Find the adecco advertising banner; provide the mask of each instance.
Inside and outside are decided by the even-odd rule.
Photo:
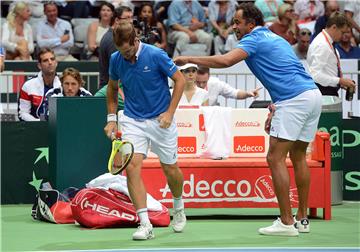
[[[181,167],[184,177],[183,196],[186,207],[195,208],[202,207],[277,207],[277,201],[273,187],[269,168],[233,168],[220,166],[222,167]],[[160,168],[145,168],[143,171],[143,179],[149,193],[156,199],[163,203],[168,207],[172,207],[172,196],[168,185],[164,176]],[[312,177],[310,191],[312,192],[309,198],[309,207],[322,207],[325,196],[325,189],[323,175],[324,171],[323,167],[318,169],[314,168],[311,172]],[[292,207],[296,207],[298,203],[298,195],[294,180],[293,169],[288,169],[291,176],[290,190],[289,193]]]
[[[268,136],[264,130],[265,121],[269,112],[268,109],[234,109],[232,112],[232,130],[233,140],[232,157],[265,157],[268,150],[269,140]]]
[[[267,117],[268,111],[267,109],[233,109],[232,112],[231,127],[232,139],[230,148],[231,148],[230,156],[235,157],[265,157],[268,149],[269,138],[264,129],[264,124]],[[201,109],[178,109],[175,114],[176,121],[178,129],[178,152],[179,156],[185,157],[200,156],[205,142],[206,128],[204,124],[204,116],[201,111]]]

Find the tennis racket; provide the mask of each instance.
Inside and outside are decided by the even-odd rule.
[[[134,149],[133,144],[127,141],[123,141],[121,138],[121,132],[117,132],[116,137],[112,142],[112,150],[109,158],[108,165],[108,169],[111,174],[115,175],[120,173],[127,167],[131,160],[133,156],[134,152]]]

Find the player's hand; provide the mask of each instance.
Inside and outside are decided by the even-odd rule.
[[[104,131],[106,135],[110,140],[114,140],[116,138],[116,134],[118,127],[117,128],[117,123],[115,122],[108,122],[104,129]]]
[[[189,57],[187,56],[177,56],[179,57],[175,57],[173,61],[174,61],[174,62],[177,66],[181,66],[186,64],[189,63]]]
[[[253,90],[248,93],[248,97],[252,97],[257,98],[259,95],[259,90],[263,89],[261,88],[263,87],[259,87]]]
[[[165,128],[165,129],[170,127],[171,123],[172,123],[173,117],[169,112],[165,112],[161,114],[160,114],[157,119],[161,128]]]

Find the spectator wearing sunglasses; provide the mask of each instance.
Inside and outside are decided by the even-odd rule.
[[[311,32],[310,30],[306,28],[301,28],[299,34],[297,38],[297,42],[296,44],[292,46],[294,51],[298,58],[302,60],[306,59],[307,55],[307,52],[310,44],[311,36]]]
[[[181,98],[179,102],[179,105],[187,105],[208,106],[209,104],[209,98],[208,93],[209,92],[204,89],[197,87],[196,83],[198,66],[194,64],[189,63],[179,67],[179,69],[182,73],[185,79],[185,84],[183,93]]]
[[[327,21],[331,14],[337,11],[339,11],[339,6],[336,0],[330,0],[326,2],[325,9],[325,14],[317,19],[315,25],[314,31],[312,36],[311,41],[324,29],[325,29]]]
[[[297,41],[297,35],[299,31],[299,27],[296,24],[294,13],[294,10],[292,6],[288,4],[282,4],[278,9],[278,20],[275,21],[269,28],[271,31],[282,37],[286,40],[292,45],[296,43]]]
[[[338,51],[339,51],[340,57],[342,59],[360,59],[360,49],[359,47],[355,47],[351,45],[351,29],[349,26],[344,33],[342,35],[341,39],[335,46]]]

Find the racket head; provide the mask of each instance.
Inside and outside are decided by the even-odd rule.
[[[114,139],[112,143],[112,151],[109,160],[108,165],[108,169],[111,174],[116,175],[122,172],[129,164],[132,158],[134,153],[134,149],[133,145],[129,142],[127,141],[123,141],[120,139]]]

